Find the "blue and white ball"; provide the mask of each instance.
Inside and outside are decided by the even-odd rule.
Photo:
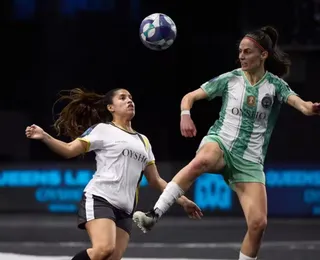
[[[146,47],[150,49],[159,51],[164,50],[170,47],[174,42],[176,38],[177,32],[176,26],[173,20],[168,16],[164,14],[160,13],[155,13],[148,16],[141,22],[140,29],[140,38],[142,42]]]

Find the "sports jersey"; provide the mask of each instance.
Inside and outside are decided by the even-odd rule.
[[[136,204],[136,196],[137,188],[142,176],[142,173],[146,166],[153,163],[155,159],[152,150],[152,148],[146,136],[136,133],[130,133],[111,124],[100,123],[90,128],[78,139],[87,143],[88,147],[87,151],[94,151],[96,155],[96,171],[84,191],[94,195],[102,197],[115,207],[124,210],[126,213],[131,214]]]
[[[209,101],[218,96],[222,96],[222,105],[219,118],[209,130],[207,135],[217,135],[230,152],[250,161],[260,163],[264,162],[271,135],[282,103],[287,101],[289,95],[297,95],[290,88],[286,82],[270,72],[266,72],[262,79],[253,86],[248,81],[242,69],[238,69],[225,73],[201,85],[201,88],[207,93]]]

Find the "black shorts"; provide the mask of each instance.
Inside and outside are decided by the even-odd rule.
[[[125,212],[121,210],[116,208],[112,205],[106,200],[104,198],[86,193],[84,193],[80,202],[78,214],[78,227],[81,229],[85,229],[85,224],[89,221],[94,219],[105,218],[113,220],[117,226],[125,231],[130,235],[132,228],[132,214],[130,215]]]

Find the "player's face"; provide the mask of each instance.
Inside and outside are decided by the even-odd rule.
[[[245,38],[240,42],[239,49],[239,60],[241,64],[241,67],[243,71],[254,72],[260,69],[261,68],[263,68],[264,62],[267,56],[267,52],[262,52],[255,44],[252,40]]]
[[[108,106],[108,109],[113,113],[121,117],[129,117],[131,120],[135,114],[135,106],[131,95],[128,91],[124,89],[117,90],[113,98],[113,104]]]

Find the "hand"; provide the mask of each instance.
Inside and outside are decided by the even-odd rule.
[[[314,114],[315,115],[320,115],[320,103],[313,103],[312,106],[312,111]]]
[[[307,116],[309,116],[320,115],[320,103],[314,103],[310,101],[306,102],[304,102],[303,107],[303,108],[302,112]]]
[[[180,124],[180,128],[182,136],[187,137],[192,137],[196,136],[197,132],[196,128],[194,124],[193,120],[192,120],[190,115],[182,115],[181,118]]]
[[[188,199],[182,205],[186,213],[188,214],[189,218],[194,219],[201,219],[201,218],[203,215],[200,208],[192,201]]]
[[[27,127],[25,131],[26,137],[32,139],[42,140],[44,138],[45,134],[45,133],[42,128],[41,128],[38,126],[33,124],[33,125]]]

